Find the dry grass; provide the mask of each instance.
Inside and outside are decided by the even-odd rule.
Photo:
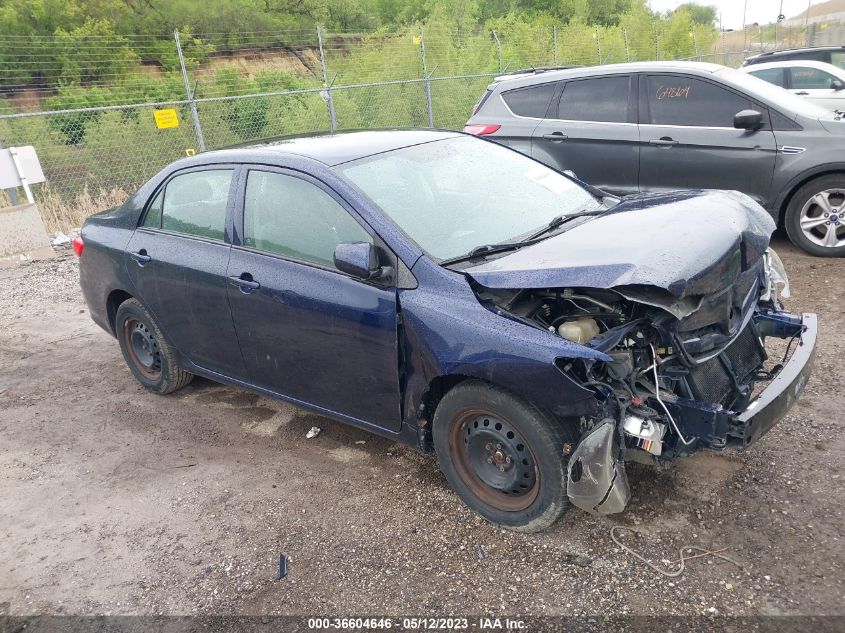
[[[121,205],[128,198],[130,194],[121,188],[115,188],[108,190],[101,190],[92,195],[87,187],[72,200],[66,200],[61,197],[45,183],[42,187],[38,200],[39,209],[47,231],[52,234],[59,231],[66,232],[71,229],[80,227],[86,218],[95,213]]]

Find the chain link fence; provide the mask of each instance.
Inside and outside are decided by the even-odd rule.
[[[170,42],[144,36],[91,37],[56,57],[55,50],[68,45],[57,38],[0,36],[0,50],[16,50],[18,64],[0,66],[0,141],[6,146],[35,145],[48,182],[34,188],[49,230],[56,231],[79,225],[88,214],[116,205],[159,169],[187,154],[273,137],[335,130],[396,127],[462,128],[474,105],[494,76],[520,69],[675,58],[739,65],[746,56],[765,50],[806,44],[813,29],[782,29],[776,34],[768,27],[750,27],[743,32],[717,33],[705,26],[678,33],[655,24],[598,28],[581,25],[534,27],[520,24],[487,32],[464,33],[453,27],[413,29],[397,34],[332,34],[318,28],[313,31],[240,33],[234,42],[231,35],[178,33]],[[156,111],[175,109],[178,126],[158,128]]]

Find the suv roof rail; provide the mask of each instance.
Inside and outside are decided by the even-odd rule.
[[[576,65],[560,65],[558,66],[531,67],[515,70],[507,70],[500,73],[496,76],[496,80],[515,75],[539,74],[553,71],[570,69],[580,67]]]

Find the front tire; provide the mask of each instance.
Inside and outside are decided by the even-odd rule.
[[[832,174],[814,179],[799,188],[793,196],[786,211],[785,220],[785,227],[792,242],[811,255],[826,257],[845,257],[845,174]]]
[[[191,382],[193,374],[185,371],[176,363],[173,351],[167,343],[157,325],[142,304],[134,298],[125,301],[118,308],[115,319],[115,331],[125,360],[136,379],[149,390],[159,394],[168,394],[182,388]]]
[[[458,384],[443,397],[436,409],[433,422],[434,445],[440,467],[453,489],[465,504],[489,521],[503,528],[527,532],[541,531],[552,525],[570,506],[566,491],[568,453],[567,448],[575,443],[571,429],[519,398],[483,382],[474,380]]]

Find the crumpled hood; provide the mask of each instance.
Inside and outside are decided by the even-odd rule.
[[[730,286],[741,273],[761,259],[776,225],[768,212],[746,195],[732,191],[685,191],[663,194],[630,196],[603,215],[592,218],[560,234],[504,256],[463,270],[478,283],[489,288],[609,288],[628,287],[632,290],[646,290],[643,286],[662,289],[676,299],[711,294]]]

